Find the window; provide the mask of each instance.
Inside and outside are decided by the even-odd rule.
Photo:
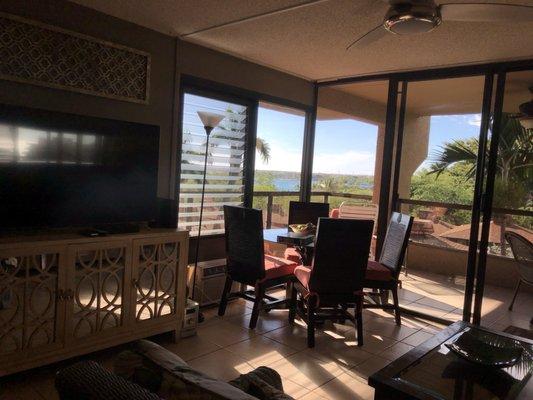
[[[328,201],[331,210],[338,209],[341,204],[364,205],[377,204],[379,197],[379,179],[381,167],[381,148],[385,132],[385,125],[388,89],[388,81],[370,81],[343,85],[338,85],[321,88],[319,92],[314,151],[312,183],[313,201]]]
[[[206,181],[201,236],[224,233],[223,205],[242,205],[244,200],[244,171],[246,138],[249,110],[248,106],[197,95],[187,92],[184,96],[182,127],[182,140],[181,169],[179,193],[178,228],[188,230],[192,236],[197,236],[201,202],[206,141],[206,133],[196,112],[201,111],[211,112],[226,115],[218,127],[213,130],[210,136],[206,172]]]
[[[299,200],[303,143],[305,128],[305,121],[306,115],[305,111],[265,102],[259,103],[258,116],[255,165],[254,188],[254,208],[262,209],[265,226],[281,227],[286,225],[288,220],[288,205],[291,200]]]

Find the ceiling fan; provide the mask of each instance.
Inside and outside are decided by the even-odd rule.
[[[447,21],[478,22],[509,22],[507,23],[533,21],[533,6],[495,3],[444,3],[438,4],[433,0],[381,0],[390,6],[382,23],[348,45],[346,50],[353,48],[363,48],[367,46],[390,33],[404,35],[429,32]]]

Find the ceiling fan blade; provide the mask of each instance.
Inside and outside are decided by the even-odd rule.
[[[487,22],[522,22],[533,21],[533,6],[515,5],[511,4],[483,3],[467,3],[463,4],[442,4],[439,6],[441,15],[444,21]]]
[[[350,50],[352,48],[362,48],[367,46],[373,43],[383,37],[387,35],[388,33],[382,25],[382,23],[368,32],[351,43],[347,46],[346,50]]]

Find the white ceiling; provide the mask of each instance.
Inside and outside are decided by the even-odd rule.
[[[430,33],[405,37],[390,34],[363,50],[344,50],[351,41],[379,24],[387,8],[386,4],[379,0],[330,0],[289,11],[200,33],[185,38],[190,41],[308,79],[319,80],[384,72],[527,58],[533,58],[533,22],[492,23],[444,22],[439,28]],[[127,0],[72,0],[77,3],[134,23],[171,35],[179,36],[201,29],[294,5],[305,4],[307,0]],[[524,5],[533,5],[533,0],[477,0],[476,2],[493,2]],[[473,0],[445,0],[446,3],[467,3]]]

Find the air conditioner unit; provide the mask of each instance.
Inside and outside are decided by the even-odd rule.
[[[218,303],[220,300],[224,286],[226,277],[226,259],[216,259],[197,263],[199,264],[196,273],[196,287],[193,300],[199,303],[200,307]],[[187,285],[190,294],[192,292],[194,264],[188,266],[188,276]],[[240,285],[237,283],[233,283],[232,292],[238,291]]]

